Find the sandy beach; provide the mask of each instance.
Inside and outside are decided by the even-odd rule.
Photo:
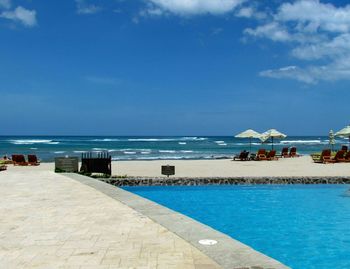
[[[254,177],[264,176],[277,177],[284,177],[331,176],[350,176],[350,163],[322,164],[317,164],[312,161],[311,157],[307,156],[301,156],[303,157],[280,159],[277,161],[234,161],[226,159],[224,160],[173,160],[151,161],[113,161],[112,166],[112,171],[113,175],[124,176],[134,176],[157,177],[161,176],[160,170],[162,165],[175,165],[176,169],[176,176],[181,177],[235,177],[239,176]],[[35,167],[22,167],[9,165],[8,169],[13,170],[54,170],[54,163],[43,163],[39,166]]]

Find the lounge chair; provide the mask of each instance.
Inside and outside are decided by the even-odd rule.
[[[287,158],[291,157],[290,156],[288,152],[288,147],[284,147],[281,152],[281,153],[280,157]]]
[[[266,155],[267,160],[278,160],[278,158],[276,156],[276,151],[274,150],[272,150],[268,152],[267,157]]]
[[[259,151],[257,152],[255,160],[259,160],[257,161],[263,160],[267,160],[266,151],[265,149],[259,149]]]
[[[28,164],[31,165],[36,166],[40,165],[40,161],[38,161],[38,159],[36,155],[28,155]]]
[[[323,150],[320,156],[317,156],[313,155],[312,157],[315,163],[325,163],[329,160],[331,159],[331,151],[330,149],[327,149]]]
[[[350,151],[347,151],[344,156],[345,162],[350,162]]]
[[[16,165],[20,166],[24,166],[28,165],[28,164],[25,159],[24,155],[12,155],[12,160],[14,165],[16,166]]]
[[[0,165],[0,171],[4,171],[7,170],[7,166],[5,165]]]
[[[345,155],[345,151],[341,150],[337,152],[335,156],[329,159],[327,159],[326,158],[325,163],[332,163],[341,162],[345,162],[346,160],[344,156]]]
[[[290,150],[289,156],[292,157],[299,157],[299,155],[297,153],[297,148],[296,147],[292,147]]]
[[[243,151],[238,155],[240,156],[236,156],[232,159],[235,160],[245,161],[249,160],[248,155],[249,157],[249,152],[245,151]]]

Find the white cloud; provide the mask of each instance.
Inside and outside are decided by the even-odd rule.
[[[0,8],[4,8],[7,9],[11,8],[11,0],[0,0]]]
[[[152,9],[156,8],[160,9],[164,12],[167,12],[183,16],[206,14],[218,15],[233,11],[237,6],[246,1],[247,0],[147,0],[150,5],[149,9]]]
[[[279,6],[277,10],[265,23],[254,28],[248,28],[243,32],[247,35],[256,38],[264,38],[269,39],[275,42],[286,44],[290,47],[290,55],[293,57],[303,61],[308,61],[310,64],[304,67],[292,66],[283,67],[278,69],[262,71],[259,75],[274,78],[286,78],[295,79],[307,83],[316,83],[319,81],[329,81],[346,79],[350,79],[350,42],[350,5],[340,7],[336,7],[331,4],[322,3],[317,0],[299,0],[292,3],[285,3]]]
[[[236,14],[237,17],[242,17],[249,18],[253,17],[254,13],[254,9],[251,7],[244,7],[240,9]]]
[[[102,8],[101,7],[94,4],[87,3],[87,1],[85,0],[75,0],[77,8],[77,12],[80,14],[86,14],[86,15],[90,14],[94,14],[102,10]]]
[[[36,11],[34,10],[29,10],[24,8],[20,6],[18,6],[15,10],[11,11],[5,11],[0,14],[0,17],[11,20],[17,22],[19,22],[28,27],[33,27],[37,25],[36,15]]]
[[[276,22],[272,22],[261,26],[259,26],[255,29],[248,28],[244,31],[245,33],[255,37],[267,37],[274,41],[278,41],[282,42],[291,41],[293,38],[285,27]]]

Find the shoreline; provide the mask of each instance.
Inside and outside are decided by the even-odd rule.
[[[301,156],[303,157],[280,159],[277,161],[234,161],[226,159],[220,160],[174,160],[140,161],[112,161],[112,176],[128,178],[161,178],[166,179],[167,177],[161,175],[161,165],[175,165],[175,175],[170,177],[170,179],[181,178],[265,178],[313,178],[311,177],[326,178],[335,177],[342,178],[346,178],[350,176],[350,163],[320,164],[314,163],[310,156]],[[54,163],[42,163],[38,167],[22,167],[9,165],[7,169],[24,171],[29,170],[45,170],[54,171]]]

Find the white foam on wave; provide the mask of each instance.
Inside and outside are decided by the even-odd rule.
[[[101,142],[116,142],[121,141],[123,140],[117,139],[113,139],[115,138],[111,139],[113,138],[106,138],[102,139],[94,139],[90,141]]]
[[[218,146],[227,146],[227,144],[225,143],[222,143],[218,144]]]
[[[61,154],[65,153],[65,151],[55,151],[54,154]]]
[[[91,150],[98,151],[105,151],[108,149],[104,148],[94,148]]]
[[[214,141],[214,143],[220,144],[224,144],[226,142],[224,141]]]
[[[136,152],[132,151],[125,151],[122,153],[130,155],[136,154]]]
[[[37,150],[39,148],[32,147],[34,148],[29,148],[32,150]]]
[[[159,150],[160,153],[174,153],[177,151],[173,150]]]
[[[76,153],[86,153],[88,151],[83,151],[82,151],[77,150],[72,152]]]
[[[128,141],[133,142],[167,142],[176,141],[176,139],[171,139],[163,138],[165,139],[155,138],[136,138],[138,139],[134,138],[136,139],[128,139]]]
[[[59,144],[59,142],[56,142],[52,140],[42,139],[19,139],[17,140],[9,140],[10,143],[18,145],[22,145],[39,144]]]
[[[193,153],[193,151],[191,150],[182,150],[179,152],[184,153]]]
[[[152,152],[148,151],[142,151],[141,154],[145,155],[146,154],[150,154]]]
[[[320,144],[323,142],[320,140],[283,140],[279,142],[281,143],[279,144]]]
[[[178,144],[182,145],[186,145],[188,143],[184,142],[178,142]]]

